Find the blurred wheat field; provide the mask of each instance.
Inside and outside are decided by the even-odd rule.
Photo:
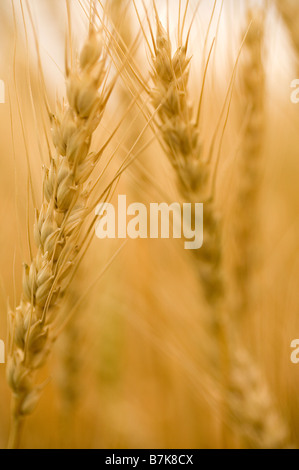
[[[205,0],[169,1],[108,0],[104,6],[99,1],[1,0],[0,79],[5,82],[6,100],[0,107],[1,160],[0,179],[2,227],[0,259],[1,279],[0,339],[4,339],[9,357],[9,334],[14,340],[15,316],[12,331],[8,319],[8,308],[15,312],[24,295],[23,264],[32,262],[28,240],[36,251],[33,239],[35,210],[42,205],[46,167],[57,152],[47,108],[56,116],[58,103],[71,101],[65,90],[66,64],[71,71],[87,38],[89,21],[103,35],[107,54],[104,87],[116,81],[93,136],[89,152],[97,152],[107,142],[85,192],[94,185],[93,203],[116,176],[109,199],[116,205],[118,195],[126,195],[129,203],[137,201],[144,204],[192,200],[203,202],[208,214],[202,251],[194,255],[183,249],[180,239],[99,240],[94,236],[62,298],[54,305],[55,321],[48,324],[55,340],[49,343],[51,351],[34,383],[44,385],[35,410],[25,419],[20,448],[186,449],[245,448],[296,448],[299,444],[299,366],[291,363],[291,341],[299,337],[299,299],[297,283],[299,276],[298,215],[298,146],[299,106],[291,102],[291,82],[298,77],[299,50],[293,23],[299,20],[298,6],[289,1]],[[162,75],[158,61],[171,42],[173,55],[179,46],[181,30],[185,41],[189,28],[187,78],[182,64],[173,72],[174,60],[169,56],[168,89],[158,103]],[[0,364],[0,448],[7,448],[12,419],[11,396],[4,365]],[[166,124],[171,127],[173,142],[168,143],[163,111],[169,90],[180,105]],[[206,291],[210,275],[219,278],[221,294]],[[192,152],[173,151],[187,134]],[[95,232],[91,216],[81,228],[82,235]],[[80,128],[93,119],[78,114],[76,124]],[[182,168],[184,181],[196,183],[181,190]],[[211,164],[200,167],[213,148]],[[193,124],[200,101],[200,125]],[[201,171],[206,171],[209,184],[201,183]],[[82,70],[85,74],[98,65],[96,61]],[[126,163],[130,163],[119,178],[117,174]],[[53,327],[62,324],[73,313],[63,329]],[[15,355],[24,352],[18,343]],[[158,17],[164,30],[157,28]],[[182,158],[181,167],[174,158]],[[35,205],[30,191],[34,188]]]

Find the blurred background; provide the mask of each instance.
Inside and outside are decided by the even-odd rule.
[[[100,280],[96,282],[102,270],[120,247],[122,242],[94,239],[62,306],[68,312],[80,300],[71,321],[55,345],[48,364],[41,374],[39,382],[48,381],[36,412],[27,420],[22,446],[37,448],[213,448],[225,446],[221,430],[220,386],[209,360],[209,348],[213,347],[213,338],[208,338],[205,326],[207,313],[190,258],[178,240],[132,240],[127,242]],[[216,32],[217,38],[209,69],[204,97],[201,131],[204,140],[210,141],[227,95],[231,75],[237,60],[239,49],[249,24],[247,12],[249,8],[264,12],[263,40],[261,54],[265,75],[263,133],[263,145],[259,157],[259,191],[256,214],[252,219],[255,249],[253,272],[250,288],[250,304],[239,326],[240,341],[250,352],[268,385],[277,409],[290,430],[290,441],[299,446],[299,367],[290,362],[290,342],[299,336],[299,237],[298,149],[299,106],[291,103],[291,81],[298,77],[297,55],[292,37],[275,1],[248,2],[244,0],[217,1],[212,23],[208,28],[214,5],[210,0],[195,1],[191,0],[185,24],[190,25],[196,12],[191,30],[189,53],[191,57],[190,98],[195,104],[199,99],[206,53],[205,39],[209,48]],[[27,225],[32,233],[34,211],[28,189],[29,162],[37,200],[41,197],[42,166],[47,157],[46,136],[49,132],[38,65],[35,31],[44,74],[47,99],[54,113],[57,101],[64,97],[64,66],[67,19],[65,2],[58,0],[28,0],[32,22],[25,2],[2,0],[0,4],[0,78],[6,86],[6,102],[0,105],[0,212],[2,220],[0,234],[0,339],[7,340],[7,305],[21,297],[22,262],[28,262]],[[216,187],[217,207],[223,223],[222,247],[230,304],[234,306],[237,295],[233,280],[233,260],[240,255],[234,233],[235,219],[247,216],[234,210],[238,193],[238,162],[241,157],[245,114],[241,70],[247,54],[245,46],[240,54],[228,122],[221,150]],[[173,170],[152,131],[148,129],[137,144],[136,152],[147,142],[151,142],[121,178],[115,194],[126,194],[129,202],[157,202],[178,200]],[[128,109],[132,98],[124,80],[120,77],[93,144],[95,149],[122,114],[127,114],[124,123],[103,158],[103,168],[119,142],[123,143],[109,166],[108,174],[98,187],[98,195],[118,169],[146,123],[137,106]],[[108,0],[106,7],[107,21],[117,29],[128,46],[139,37],[134,59],[143,77],[149,76],[149,54],[132,1]],[[4,366],[0,365],[0,448],[7,445],[10,414],[10,393],[6,383]],[[86,37],[88,2],[71,0],[74,48],[79,48]],[[174,49],[177,39],[177,22],[179,1],[172,1],[169,14],[166,0],[156,0],[157,9],[165,26],[168,18]],[[250,445],[242,440],[238,432],[231,428],[225,440],[227,447],[240,448]],[[142,0],[135,0],[145,31],[149,34]],[[152,3],[146,2],[150,18],[154,18]],[[116,20],[123,11],[123,21]]]

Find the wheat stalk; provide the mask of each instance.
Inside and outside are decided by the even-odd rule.
[[[62,410],[67,419],[70,418],[78,402],[80,394],[80,374],[82,366],[78,352],[78,348],[81,330],[78,317],[81,313],[80,309],[76,311],[72,317],[72,321],[68,323],[61,335],[58,347],[58,352],[59,368],[57,381],[62,403]],[[78,280],[75,281],[70,288],[64,303],[64,310],[67,315],[75,307],[79,300],[78,291]]]
[[[81,52],[80,57],[67,73],[67,94],[68,102],[59,105],[57,115],[52,117],[53,147],[50,164],[44,171],[41,209],[36,210],[36,219],[34,229],[36,252],[29,265],[24,264],[23,287],[22,296],[19,305],[10,317],[9,329],[10,339],[10,348],[7,366],[7,380],[13,394],[12,426],[9,447],[19,447],[20,431],[24,418],[33,411],[37,403],[41,389],[36,383],[35,373],[46,361],[55,333],[52,327],[57,308],[76,265],[81,249],[80,240],[81,230],[88,213],[88,202],[90,191],[88,180],[100,156],[90,151],[92,136],[100,121],[108,96],[105,90],[106,64],[106,53],[102,36],[90,25],[89,36]]]
[[[56,347],[55,368],[55,384],[58,391],[60,404],[59,415],[59,434],[63,447],[69,446],[74,442],[75,432],[75,428],[78,416],[78,411],[82,395],[81,387],[84,376],[83,372],[84,368],[81,355],[82,341],[82,327],[79,321],[79,317],[83,311],[82,309],[76,309],[70,320],[59,336]],[[63,305],[63,317],[68,316],[69,312],[73,310],[79,300],[80,286],[77,281],[72,283],[64,300]],[[86,308],[83,312],[86,313]]]
[[[211,311],[211,323],[213,327],[211,332],[217,340],[220,356],[222,361],[221,368],[223,380],[224,404],[224,419],[227,419],[226,412],[238,416],[239,432],[243,433],[244,429],[256,438],[255,447],[261,447],[266,440],[273,449],[277,444],[277,439],[273,437],[265,423],[271,414],[275,415],[280,422],[279,416],[271,402],[267,401],[266,406],[257,399],[258,405],[253,400],[255,386],[260,388],[261,384],[246,383],[247,388],[243,388],[238,405],[231,399],[234,381],[240,370],[238,358],[239,350],[237,332],[229,318],[224,317],[226,297],[225,281],[222,260],[221,224],[214,206],[213,195],[209,197],[209,183],[211,179],[211,170],[203,157],[203,144],[193,110],[189,104],[188,85],[190,59],[187,56],[187,44],[179,47],[173,55],[169,36],[162,26],[156,10],[157,22],[157,32],[153,55],[152,79],[154,85],[151,90],[152,103],[157,110],[159,119],[157,126],[167,155],[176,173],[179,190],[183,199],[193,202],[208,200],[204,207],[204,243],[202,248],[194,253],[194,262],[199,274],[204,294]],[[248,405],[255,410],[262,410],[264,414],[259,414],[259,421],[254,420],[252,414],[240,413]],[[252,368],[251,363],[247,362],[244,367],[244,374],[249,377]],[[257,427],[261,428],[259,433],[255,432]],[[288,435],[284,435],[285,443]],[[262,441],[259,436],[264,436]],[[263,388],[266,383],[262,382]]]
[[[107,4],[108,12],[109,15],[114,27],[117,32],[118,37],[117,38],[120,47],[125,53],[132,43],[132,26],[128,12],[128,0],[109,0]]]

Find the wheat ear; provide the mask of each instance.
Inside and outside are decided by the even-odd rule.
[[[276,4],[277,8],[281,15],[287,27],[295,50],[297,57],[297,69],[299,69],[299,31],[298,27],[299,25],[299,5],[297,0],[276,0]]]
[[[180,46],[173,56],[170,38],[157,17],[157,30],[152,77],[154,85],[151,92],[153,106],[158,110],[158,130],[162,138],[166,152],[177,176],[177,185],[183,201],[193,202],[206,201],[204,208],[204,243],[202,249],[192,251],[194,265],[199,277],[201,287],[210,311],[208,329],[214,339],[220,366],[222,400],[221,405],[224,423],[227,419],[227,400],[226,395],[228,387],[227,380],[229,376],[229,345],[227,341],[225,318],[223,314],[224,278],[221,259],[221,239],[220,222],[216,212],[213,198],[209,196],[210,167],[203,159],[203,149],[202,140],[194,116],[193,110],[189,104],[188,85],[190,60],[187,56],[187,46]]]
[[[216,304],[223,293],[223,277],[221,271],[221,258],[219,224],[213,201],[209,196],[209,182],[210,170],[208,165],[203,158],[203,146],[198,127],[193,119],[193,110],[189,105],[188,89],[189,63],[186,46],[179,47],[173,57],[170,40],[166,32],[158,20],[157,29],[156,48],[152,75],[154,86],[151,92],[152,103],[158,110],[159,123],[158,128],[163,140],[166,152],[177,176],[178,187],[183,199],[193,202],[206,200],[204,220],[205,243],[201,250],[193,254],[201,259],[198,267],[205,296],[210,304]]]
[[[189,105],[188,87],[189,69],[189,60],[187,56],[187,46],[180,46],[172,56],[171,42],[157,15],[157,33],[154,53],[152,78],[154,86],[151,92],[153,104],[158,111],[159,121],[157,125],[158,130],[162,137],[167,155],[177,175],[178,187],[183,199],[193,202],[203,201],[208,195],[208,185],[211,175],[211,170],[203,158],[202,142],[193,110]],[[265,404],[260,400],[254,401],[254,387],[260,387],[262,383],[254,384],[249,381],[247,390],[243,388],[240,397],[241,407],[237,407],[235,401],[230,397],[235,396],[236,388],[233,388],[234,378],[240,371],[238,359],[240,348],[237,348],[238,336],[233,324],[228,317],[224,317],[225,299],[226,293],[222,260],[221,224],[214,207],[213,197],[209,197],[207,202],[204,206],[204,243],[202,248],[194,253],[194,260],[200,276],[202,288],[211,311],[213,328],[211,332],[217,339],[222,363],[221,368],[223,378],[224,398],[224,419],[227,419],[227,410],[230,415],[238,416],[238,431],[244,434],[250,429],[250,435],[256,438],[254,447],[262,447],[267,438],[273,448],[277,445],[277,440],[272,438],[268,428],[264,424],[267,419],[264,414],[260,414],[258,424],[250,412],[239,414],[243,407],[261,411],[269,417],[270,413],[277,417],[277,422],[281,421],[279,415],[270,401]],[[249,376],[252,368],[251,362],[247,361],[244,366],[244,373]],[[260,430],[259,434],[255,432],[258,426]],[[284,435],[286,441],[288,435]],[[262,443],[260,436],[264,438]],[[262,385],[266,387],[263,380]]]
[[[234,365],[231,376],[229,396],[231,419],[237,431],[240,432],[242,439],[248,448],[269,449],[285,449],[292,448],[289,431],[288,427],[277,410],[269,389],[260,371],[245,349],[236,347],[234,354]]]
[[[99,156],[90,151],[92,135],[99,123],[107,100],[104,87],[106,52],[102,38],[91,25],[88,38],[75,65],[67,73],[67,94],[68,102],[59,106],[58,114],[52,117],[53,133],[53,150],[49,167],[44,169],[42,200],[40,209],[36,211],[36,219],[34,229],[34,238],[36,246],[36,254],[28,265],[24,264],[23,288],[21,300],[14,314],[9,317],[10,348],[7,366],[7,379],[13,395],[12,427],[9,447],[19,446],[20,430],[24,417],[32,413],[38,401],[40,390],[35,381],[35,373],[45,363],[54,337],[53,324],[57,308],[72,274],[80,252],[80,236],[82,227],[88,213],[88,201],[90,190],[87,183]]]
[[[262,53],[264,35],[265,11],[256,8],[247,10],[248,21],[251,25],[244,43],[242,62],[240,69],[240,81],[243,86],[244,100],[240,115],[241,120],[245,120],[245,124],[239,164],[237,197],[234,222],[236,245],[237,249],[235,263],[235,291],[237,315],[243,317],[249,308],[252,296],[250,286],[252,281],[258,247],[255,238],[258,227],[258,205],[260,189],[261,157],[264,136],[265,106],[265,74]],[[251,447],[267,448],[276,449],[289,447],[289,431],[277,410],[264,380],[254,362],[247,352],[236,345],[230,387],[230,408],[232,420],[242,432],[243,439]]]
[[[248,11],[248,20],[252,24],[245,41],[242,56],[242,62],[240,68],[240,83],[242,87],[243,98],[240,113],[240,120],[245,119],[245,123],[240,155],[238,162],[237,185],[237,192],[235,204],[234,221],[236,248],[234,267],[236,310],[238,315],[244,316],[249,307],[251,296],[251,289],[253,274],[256,264],[256,255],[258,248],[255,238],[258,230],[258,205],[260,189],[261,169],[261,156],[263,144],[265,115],[264,114],[265,80],[265,73],[263,64],[262,51],[264,32],[264,11],[255,9]]]

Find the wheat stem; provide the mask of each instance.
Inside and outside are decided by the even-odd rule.
[[[11,426],[11,430],[9,438],[8,447],[9,450],[16,450],[20,448],[21,440],[21,436],[23,424],[23,419],[13,414],[12,422]]]

